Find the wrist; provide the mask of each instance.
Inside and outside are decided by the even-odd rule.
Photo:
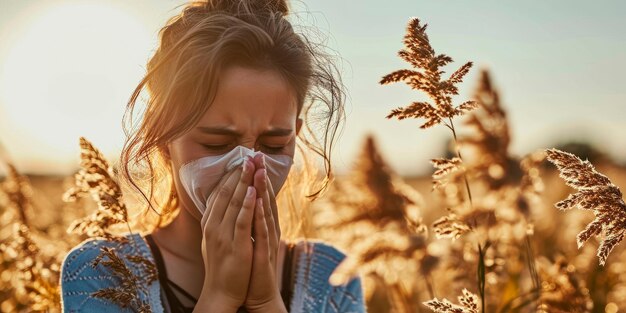
[[[251,313],[288,313],[288,312],[281,297],[280,294],[272,300],[256,307],[250,308],[246,307],[247,310]]]
[[[236,303],[236,301],[230,300],[226,298],[216,294],[206,294],[208,295],[201,294],[194,308],[194,312],[236,313],[241,305],[240,303]]]

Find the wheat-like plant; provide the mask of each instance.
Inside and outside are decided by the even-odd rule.
[[[422,129],[442,124],[451,130],[456,147],[456,157],[430,160],[435,167],[433,175],[433,189],[444,191],[449,213],[433,222],[433,229],[438,238],[449,238],[456,239],[481,227],[485,231],[463,241],[460,245],[453,245],[455,253],[466,253],[468,244],[479,257],[473,261],[477,267],[477,284],[483,312],[488,308],[485,302],[488,277],[494,287],[499,280],[504,283],[520,274],[519,265],[521,256],[525,253],[534,290],[538,290],[539,280],[536,271],[529,236],[533,227],[527,222],[533,198],[542,187],[536,171],[543,158],[535,153],[521,160],[509,154],[510,134],[506,114],[500,103],[498,93],[493,87],[487,71],[483,71],[474,99],[456,106],[452,105],[452,96],[459,94],[457,86],[472,66],[471,62],[464,64],[447,79],[442,78],[444,66],[452,62],[451,58],[443,54],[436,54],[426,33],[426,25],[421,25],[419,19],[410,19],[404,39],[405,48],[398,53],[415,68],[396,71],[383,77],[381,84],[404,81],[414,89],[424,92],[432,102],[415,102],[406,107],[394,109],[386,118],[421,118],[427,121],[421,125]],[[459,138],[452,118],[470,113],[466,123],[475,132],[471,135]],[[473,200],[469,177],[484,188],[478,202]],[[474,152],[469,161],[462,157],[460,147],[466,147]],[[467,192],[467,199],[459,192],[462,182]],[[497,266],[493,266],[492,260],[500,260]],[[479,244],[471,244],[476,239]],[[446,265],[454,264],[453,260]]]
[[[0,191],[6,198],[3,209],[4,213],[2,217],[13,212],[19,219],[10,221],[5,227],[12,228],[12,235],[0,241],[0,257],[3,275],[10,275],[12,287],[10,291],[14,299],[18,299],[18,303],[6,304],[17,311],[20,306],[25,306],[29,310],[41,312],[45,311],[54,312],[59,311],[60,294],[57,282],[60,274],[60,262],[55,256],[41,253],[39,245],[32,238],[31,231],[28,225],[30,215],[33,208],[31,201],[33,190],[28,178],[20,173],[13,164],[5,160],[7,171],[7,177],[0,185]]]
[[[86,234],[91,237],[103,237],[119,244],[131,244],[136,249],[134,242],[130,242],[126,237],[115,234],[111,231],[112,227],[121,224],[125,224],[131,233],[131,227],[128,220],[128,213],[120,186],[113,178],[109,164],[102,154],[87,139],[80,137],[81,155],[81,168],[75,176],[75,185],[64,194],[65,201],[75,201],[79,198],[89,195],[98,205],[98,209],[89,216],[75,221],[67,231],[73,233]],[[116,287],[108,288],[94,292],[91,296],[109,300],[125,308],[130,306],[143,313],[151,312],[150,306],[139,298],[139,293],[157,279],[156,265],[143,257],[138,253],[123,257],[117,254],[115,248],[102,247],[99,255],[92,264],[94,268],[101,265],[110,269],[114,275],[120,279],[121,285]],[[128,267],[124,260],[133,263],[141,269],[142,276],[135,275]]]
[[[593,304],[590,297],[589,292],[576,269],[573,265],[568,263],[566,259],[562,257],[558,257],[553,263],[544,258],[540,258],[539,272],[542,279],[542,287],[536,313],[589,313],[593,308]]]
[[[458,94],[458,84],[462,82],[464,77],[469,71],[472,66],[472,62],[468,62],[461,66],[446,79],[441,76],[446,72],[442,69],[454,60],[445,54],[437,54],[431,45],[429,38],[426,32],[427,24],[422,25],[418,18],[411,18],[408,24],[404,38],[405,48],[399,51],[398,55],[407,62],[412,65],[414,69],[406,69],[398,70],[384,76],[379,83],[384,85],[395,82],[404,82],[414,89],[424,92],[432,102],[422,101],[413,102],[409,106],[393,109],[386,118],[396,118],[400,120],[408,118],[424,119],[428,120],[419,127],[425,129],[440,124],[444,125],[451,130],[456,144],[457,140],[457,134],[452,117],[461,116],[477,108],[477,102],[471,99],[455,106],[452,97]],[[457,145],[457,158],[449,160],[441,159],[436,159],[432,162],[437,168],[440,176],[456,171],[461,166],[463,159]],[[472,196],[467,177],[463,175],[470,205],[472,204]],[[436,188],[445,185],[444,182],[435,184]]]
[[[467,62],[459,68],[446,79],[441,78],[445,72],[441,69],[454,60],[445,54],[436,54],[430,43],[426,30],[427,24],[422,25],[418,18],[413,18],[409,21],[404,39],[405,48],[397,53],[400,57],[412,65],[415,69],[406,69],[398,70],[384,76],[379,83],[386,84],[394,82],[406,82],[411,88],[425,92],[434,103],[424,102],[414,102],[408,106],[392,110],[387,118],[395,117],[399,119],[412,118],[422,118],[428,120],[420,127],[425,129],[441,123],[452,129],[453,125],[451,118],[459,116],[476,108],[476,103],[471,100],[454,107],[451,96],[459,94],[457,84],[461,82],[472,66],[472,62]]]
[[[145,274],[143,277],[139,277],[132,272],[120,256],[119,257],[114,248],[106,247],[102,247],[100,255],[93,261],[92,266],[95,267],[101,265],[111,269],[114,275],[120,278],[121,284],[115,287],[105,288],[94,292],[91,296],[98,298],[106,299],[121,306],[122,308],[133,307],[140,313],[150,313],[151,309],[148,303],[139,300],[137,293],[143,287],[140,285],[145,283],[149,284],[157,280],[157,276],[156,267],[150,261],[139,255],[134,255],[127,258],[127,260],[141,266]]]
[[[478,297],[474,294],[470,292],[466,289],[463,289],[462,296],[458,296],[459,305],[454,304],[446,299],[439,300],[436,298],[423,303],[434,312],[441,313],[479,313],[479,308]]]
[[[7,245],[3,245],[1,249],[4,251],[11,251],[15,258],[16,262],[16,269],[14,273],[16,280],[16,293],[24,295],[28,302],[28,306],[35,311],[58,311],[60,296],[57,282],[60,276],[60,272],[59,261],[53,256],[46,256],[41,253],[39,247],[31,237],[29,228],[24,224],[15,223],[14,226],[14,236],[12,241]]]
[[[419,215],[421,198],[413,189],[402,182],[389,168],[377,149],[372,137],[367,137],[363,151],[352,172],[351,179],[334,185],[327,200],[332,208],[333,218],[326,218],[325,230],[332,235],[333,241],[350,248],[350,254],[339,266],[331,276],[331,283],[342,284],[357,273],[376,281],[381,281],[389,287],[386,291],[389,302],[397,312],[414,312],[416,303],[410,300],[425,291],[432,295],[432,288],[428,279],[429,273],[438,263],[438,258],[427,252],[427,229]],[[424,286],[411,279],[406,279],[407,276],[425,276]],[[394,269],[402,269],[402,275]]]
[[[98,204],[98,209],[89,216],[75,221],[69,228],[67,232],[81,234],[86,234],[90,237],[102,237],[112,240],[122,242],[127,242],[126,238],[113,234],[110,230],[111,227],[119,224],[126,224],[128,220],[128,215],[126,207],[122,199],[122,194],[121,189],[112,177],[112,171],[108,163],[102,154],[85,138],[80,137],[81,159],[81,168],[75,176],[75,186],[68,190],[63,196],[65,201],[70,202],[75,201],[79,198],[89,195]]]
[[[577,236],[578,248],[582,247],[587,240],[594,236],[600,235],[604,231],[605,238],[602,240],[597,252],[600,264],[604,265],[610,253],[622,240],[626,234],[626,207],[620,189],[612,183],[608,177],[596,171],[593,165],[588,161],[583,161],[575,155],[555,149],[547,149],[548,160],[556,166],[560,172],[560,176],[564,179],[567,185],[577,190],[567,198],[555,204],[558,209],[567,210],[576,207],[583,210],[592,210],[596,218],[582,231]]]
[[[32,187],[27,177],[19,173],[16,167],[11,162],[5,162],[7,170],[7,178],[0,184],[0,188],[7,197],[8,206],[11,207],[18,212],[20,222],[25,225],[29,225],[28,215],[32,210],[32,205],[30,199],[32,196]]]

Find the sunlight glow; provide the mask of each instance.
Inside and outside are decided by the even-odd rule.
[[[7,115],[6,120],[22,127],[27,134],[15,132],[14,136],[29,135],[47,148],[51,148],[55,158],[67,159],[69,155],[78,154],[78,136],[86,136],[106,152],[116,151],[124,143],[120,122],[128,98],[144,72],[144,67],[153,44],[151,32],[135,18],[114,7],[103,4],[89,3],[69,3],[47,9],[28,26],[15,42],[10,44],[10,49],[5,60],[0,60],[0,103]]]

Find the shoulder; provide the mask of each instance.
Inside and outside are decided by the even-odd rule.
[[[122,242],[103,239],[88,239],[82,242],[69,251],[62,262],[61,275],[60,279],[62,303],[65,312],[77,312],[97,310],[104,312],[131,312],[131,307],[122,308],[103,298],[93,296],[94,292],[106,290],[113,293],[122,291],[121,286],[125,285],[124,280],[130,276],[142,277],[142,272],[146,266],[135,260],[142,259],[152,261],[152,257],[144,240],[139,234],[129,234],[124,236],[126,240]],[[148,281],[140,281],[142,292],[138,292],[139,303],[148,303],[150,286]],[[110,256],[105,254],[107,250],[115,254]]]
[[[126,257],[134,255],[138,255],[145,258],[152,258],[141,235],[137,234],[129,234],[122,237],[126,241],[118,241],[96,238],[87,239],[70,250],[65,257],[62,263],[62,274],[61,281],[62,283],[74,281],[80,276],[86,273],[112,274],[112,270],[101,264],[95,264],[95,262],[102,255],[104,250],[110,249],[124,261],[127,261]],[[129,264],[125,262],[125,265],[132,269],[133,263]]]
[[[320,240],[297,240],[296,247],[298,260],[297,281],[305,285],[309,294],[315,297],[325,296],[326,300],[324,303],[328,312],[365,312],[362,284],[360,276],[351,277],[348,282],[342,285],[332,285],[329,280],[332,274],[346,258],[348,254],[330,243]]]
[[[68,281],[72,280],[90,267],[90,263],[96,259],[98,255],[100,255],[102,248],[107,247],[107,248],[120,249],[127,244],[103,239],[91,238],[78,244],[67,253],[62,263],[62,268],[64,276],[62,277],[62,281]]]

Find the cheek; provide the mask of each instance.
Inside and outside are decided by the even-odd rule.
[[[175,165],[173,161],[171,164],[171,173],[173,182],[176,193],[178,200],[178,204],[179,208],[192,216],[199,221],[201,220],[202,216],[196,208],[194,203],[191,198],[187,193],[180,180],[179,170],[181,165],[183,165],[179,163]]]
[[[195,207],[195,205],[181,183],[179,173],[180,167],[184,164],[192,160],[194,154],[189,144],[185,144],[185,141],[179,138],[168,144],[168,148],[170,171],[170,175],[172,175],[172,179],[179,203],[179,208],[187,213],[191,215],[199,221],[200,221],[202,217],[199,211]]]

